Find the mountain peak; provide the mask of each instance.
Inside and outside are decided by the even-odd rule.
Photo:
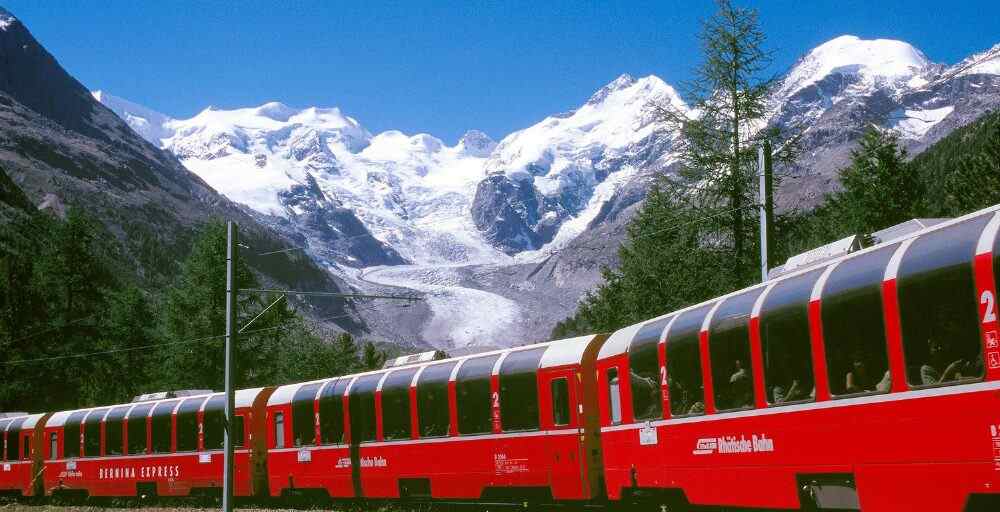
[[[280,122],[286,122],[299,111],[279,102],[269,102],[260,106],[255,109],[256,114]]]
[[[589,104],[596,104],[601,102],[611,94],[618,91],[628,88],[635,84],[638,81],[628,73],[624,73],[594,93],[587,102]]]
[[[856,75],[869,80],[904,82],[924,74],[933,64],[920,50],[903,41],[888,39],[862,39],[854,35],[841,35],[818,46],[799,59],[786,76],[778,92],[779,97],[787,97],[833,74]]]
[[[7,10],[0,5],[0,30],[5,31],[14,23],[18,21],[16,17]]]
[[[987,50],[977,53],[965,59],[952,67],[946,74],[967,75],[979,74],[1000,75],[1000,42]]]
[[[466,132],[460,139],[458,143],[458,147],[462,152],[471,156],[477,156],[484,157],[489,155],[498,144],[486,134],[481,131],[472,129]]]

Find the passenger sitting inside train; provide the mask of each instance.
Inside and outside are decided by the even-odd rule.
[[[890,374],[888,369],[884,371],[880,380],[876,381],[875,376],[879,374],[870,370],[866,360],[867,358],[863,352],[859,351],[855,351],[852,357],[852,368],[847,374],[845,378],[845,392],[848,394],[868,392],[886,392],[890,389],[891,379]]]
[[[971,363],[961,358],[946,364],[950,358],[946,352],[942,343],[933,337],[928,340],[928,362],[920,366],[920,376],[922,385],[932,385],[962,379],[964,374],[970,375],[974,373]]]

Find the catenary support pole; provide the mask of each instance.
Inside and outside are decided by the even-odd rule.
[[[762,282],[768,281],[770,232],[773,222],[773,195],[772,190],[773,182],[771,146],[769,141],[764,141],[758,148],[759,192],[760,214],[760,244],[761,278]]]
[[[222,511],[229,512],[233,511],[234,448],[233,431],[235,406],[234,393],[234,347],[237,341],[236,322],[236,315],[237,285],[235,276],[237,252],[237,224],[228,220],[227,225],[226,291],[226,331],[224,360],[225,364],[225,393],[226,397],[224,431],[224,469]]]

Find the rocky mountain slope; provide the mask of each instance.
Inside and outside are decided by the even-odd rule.
[[[65,206],[84,209],[97,219],[117,239],[123,272],[132,273],[147,286],[159,286],[172,276],[180,259],[185,256],[197,226],[214,217],[237,220],[241,227],[244,241],[252,249],[244,254],[266,282],[290,287],[335,291],[347,286],[306,258],[283,255],[261,259],[254,254],[287,247],[293,242],[254,220],[241,206],[225,198],[179,162],[173,155],[145,141],[124,121],[93,98],[90,91],[68,74],[15,16],[0,7],[0,166],[33,205],[53,205],[56,214]],[[328,299],[302,304],[317,315],[346,314],[344,302]],[[339,319],[344,329],[361,330],[364,324],[350,316]]]
[[[172,152],[190,169],[232,199],[247,205],[258,219],[306,245],[310,254],[341,276],[361,286],[403,286],[428,292],[431,298],[416,318],[402,312],[384,325],[407,324],[404,334],[443,346],[472,343],[503,344],[542,339],[555,321],[571,312],[581,294],[599,282],[601,265],[612,265],[624,227],[657,176],[673,171],[677,155],[671,152],[674,134],[648,116],[649,102],[670,102],[682,109],[687,108],[673,88],[655,76],[637,79],[624,75],[605,86],[574,111],[551,116],[496,143],[474,130],[452,147],[428,134],[407,135],[392,131],[372,136],[359,122],[336,109],[295,109],[276,103],[231,111],[207,110],[189,120],[176,120],[103,93],[95,95],[151,142]],[[768,124],[802,134],[802,156],[794,168],[780,169],[779,207],[808,207],[837,186],[836,171],[844,165],[863,130],[870,125],[899,130],[905,147],[914,155],[959,126],[1000,105],[1000,45],[951,66],[931,62],[922,52],[905,42],[841,36],[809,51],[790,69],[769,99]],[[478,302],[518,321],[488,333],[470,326],[466,311]]]

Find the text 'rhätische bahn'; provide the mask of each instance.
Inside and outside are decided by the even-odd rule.
[[[307,494],[338,500],[435,500],[477,502],[640,503],[791,509],[861,509],[872,512],[910,510],[954,511],[1000,504],[1000,350],[996,294],[1000,263],[1000,205],[959,218],[891,231],[872,245],[824,258],[798,258],[767,282],[604,335],[592,335],[443,360],[417,359],[382,370],[274,387],[239,390],[236,396],[235,494],[244,497]],[[217,492],[222,483],[223,394],[197,391],[90,409],[41,413],[0,418],[3,445],[0,490],[26,496],[73,494],[80,496],[182,496]]]

